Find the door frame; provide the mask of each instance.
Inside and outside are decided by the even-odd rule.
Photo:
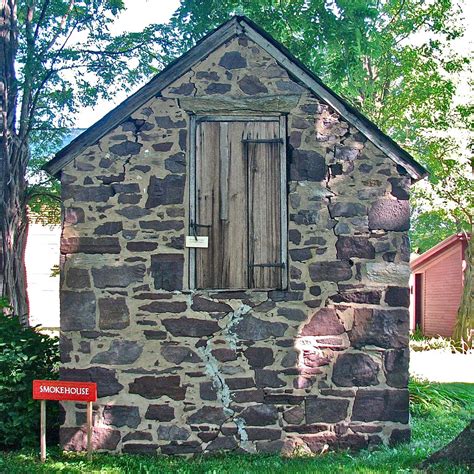
[[[241,114],[237,115],[212,115],[204,114],[202,115],[190,115],[189,154],[189,188],[188,217],[186,231],[189,236],[191,231],[190,224],[196,221],[196,215],[197,211],[196,206],[197,191],[196,174],[196,132],[198,124],[205,121],[232,122],[264,122],[266,121],[279,122],[279,134],[282,139],[282,143],[280,147],[280,207],[281,261],[283,265],[281,276],[281,290],[288,289],[288,220],[287,197],[288,192],[287,175],[287,118],[286,114],[265,115],[245,115]],[[190,290],[196,290],[196,248],[188,248],[188,282]],[[212,289],[213,292],[224,291],[240,291],[237,289]],[[259,291],[263,291],[256,289],[240,289],[240,290]]]

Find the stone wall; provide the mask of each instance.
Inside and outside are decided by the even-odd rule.
[[[242,448],[247,451],[291,451],[296,445],[317,452],[326,443],[333,447],[362,447],[382,443],[395,443],[408,438],[408,311],[409,241],[408,175],[353,127],[292,79],[271,57],[245,37],[239,37],[214,52],[71,163],[62,172],[64,223],[62,241],[61,328],[62,379],[97,381],[99,397],[95,410],[94,448],[129,453],[185,454]],[[187,253],[183,246],[187,223],[187,171],[189,115],[180,107],[185,97],[244,101],[296,94],[298,102],[288,115],[289,213],[289,285],[286,291],[188,291],[187,286]],[[84,447],[85,405],[65,404],[61,440],[67,450]]]

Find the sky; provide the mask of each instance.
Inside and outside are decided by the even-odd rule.
[[[134,32],[140,31],[145,27],[151,24],[167,22],[180,4],[180,0],[124,0],[126,10],[122,12],[115,22],[111,30],[114,34],[119,34],[125,31]],[[112,101],[101,100],[92,108],[84,108],[76,115],[75,128],[88,128],[139,88],[138,85],[135,89],[128,93],[124,92],[118,93]],[[462,10],[465,18],[466,32],[466,37],[457,41],[455,45],[455,49],[464,53],[473,52],[474,46],[474,0],[459,0],[463,6]],[[472,89],[469,85],[467,76],[460,85],[457,100],[462,101],[463,96],[473,94]]]
[[[111,28],[111,32],[115,34],[120,34],[126,31],[131,32],[137,32],[141,31],[147,26],[151,24],[167,22],[178,7],[180,2],[179,0],[124,0],[126,10],[121,13]],[[75,128],[88,128],[139,88],[141,86],[137,86],[134,90],[128,93],[124,92],[118,93],[115,97],[113,101],[99,100],[95,107],[83,108],[76,117]]]

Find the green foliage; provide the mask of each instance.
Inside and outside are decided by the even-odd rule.
[[[458,106],[454,100],[459,79],[472,71],[470,58],[454,52],[452,42],[464,34],[461,6],[454,0],[427,2],[423,0],[272,0],[181,0],[180,6],[172,19],[173,49],[165,50],[170,55],[185,51],[208,31],[235,14],[245,14],[268,31],[319,76],[336,92],[351,102],[430,170],[430,182],[419,185],[411,200],[414,209],[412,239],[413,247],[424,251],[455,231],[472,227],[472,198],[473,184],[470,175],[471,166],[469,155],[472,150],[473,107],[468,98]]]
[[[57,340],[39,333],[33,328],[23,328],[20,324],[18,318],[12,315],[7,315],[1,310],[7,305],[3,299],[0,303],[0,449],[7,447],[23,447],[32,446],[38,443],[39,435],[39,402],[32,400],[32,379],[57,379],[57,370],[59,362],[59,353]],[[58,426],[58,403],[50,402],[47,406],[48,428],[54,438],[54,431]]]
[[[410,239],[412,243],[412,250],[419,254],[425,252],[437,244],[450,236],[463,230],[469,231],[469,223],[461,218],[457,222],[453,220],[449,212],[445,209],[439,208],[416,214],[412,218],[411,224]],[[413,199],[416,200],[415,196]]]
[[[474,407],[474,391],[465,388],[464,384],[449,384],[433,383],[428,381],[415,378],[411,378],[409,382],[410,400],[410,410],[412,414],[423,415],[428,415],[433,412],[441,411],[450,411],[462,409],[470,410],[472,414]]]
[[[440,350],[440,349],[452,352],[456,351],[456,347],[452,339],[443,337],[442,336],[430,337],[425,336],[418,330],[411,335],[409,344],[412,351],[418,352],[434,350]]]
[[[57,223],[59,219],[59,185],[57,181],[41,172],[41,167],[60,148],[72,125],[75,114],[82,108],[95,105],[99,99],[110,99],[119,91],[129,91],[141,81],[163,67],[163,48],[167,48],[169,43],[166,25],[152,25],[139,32],[128,32],[117,35],[111,34],[111,27],[117,16],[125,11],[122,0],[42,0],[35,2],[19,0],[17,4],[17,19],[18,49],[15,60],[18,96],[18,117],[15,127],[21,140],[30,146],[30,152],[27,175],[29,185],[24,200],[36,214],[42,214],[49,223]]]
[[[58,449],[48,451],[48,459],[44,465],[39,462],[37,453],[26,451],[7,453],[0,459],[0,471],[12,473],[64,473],[77,474],[85,472],[106,474],[133,473],[186,474],[223,473],[235,474],[246,473],[335,473],[376,473],[413,472],[426,457],[452,440],[466,425],[470,419],[469,413],[464,409],[455,408],[448,410],[444,408],[433,410],[428,408],[422,416],[414,413],[411,419],[412,441],[393,448],[383,447],[373,450],[364,450],[358,453],[345,452],[333,453],[318,457],[303,457],[288,459],[275,455],[247,455],[230,453],[195,457],[191,459],[175,456],[151,456],[94,454],[92,462],[87,461],[84,453],[63,453]],[[448,461],[433,466],[433,472],[460,473],[468,472],[467,466],[455,466]],[[448,391],[466,391],[473,400],[474,387],[467,385],[445,384],[444,389]]]

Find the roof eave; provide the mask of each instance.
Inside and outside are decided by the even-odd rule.
[[[466,241],[469,235],[463,232],[457,233],[450,236],[414,259],[410,263],[411,270],[413,271],[423,265],[429,260],[438,256],[446,251],[456,243],[460,241]]]

